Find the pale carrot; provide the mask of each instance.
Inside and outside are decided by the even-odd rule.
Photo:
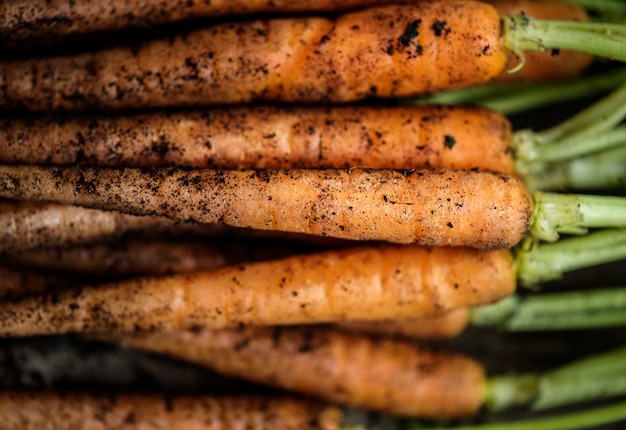
[[[326,402],[344,404],[401,415],[428,418],[460,418],[474,415],[482,405],[485,392],[485,372],[482,366],[471,358],[451,352],[437,351],[411,343],[380,338],[376,339],[354,333],[347,334],[336,330],[318,327],[248,328],[241,330],[170,331],[108,338],[124,345],[165,355],[204,366],[218,373],[290,390],[322,399]]]
[[[237,169],[268,168],[340,168],[359,167],[407,169],[423,166],[448,168],[489,170],[508,173],[513,171],[510,122],[503,116],[489,110],[471,107],[422,106],[418,107],[326,107],[292,108],[263,106],[227,108],[179,113],[158,113],[115,116],[93,116],[31,119],[12,118],[0,119],[1,162],[10,164],[63,165],[83,164],[114,167],[119,166],[149,167],[166,166]]]
[[[101,240],[118,238],[133,231],[150,229],[171,228],[178,224],[170,219],[148,216],[136,216],[114,211],[103,211],[73,206],[42,202],[14,201],[0,201],[0,254],[10,254],[26,250],[61,245],[71,243],[86,243]]]
[[[384,6],[345,14],[333,19],[312,17],[241,21],[216,25],[168,40],[149,42],[137,48],[116,48],[74,56],[11,61],[0,64],[0,108],[5,109],[24,108],[37,111],[129,108],[228,104],[261,100],[315,102],[322,101],[345,102],[371,97],[403,97],[472,85],[491,80],[505,69],[509,51],[522,56],[522,51],[569,48],[622,60],[626,59],[625,28],[621,25],[543,21],[534,21],[525,16],[502,19],[494,7],[481,2],[444,0],[401,6]],[[610,36],[600,35],[599,29],[609,30]]]
[[[342,426],[342,414],[339,409],[308,400],[272,397],[232,396],[214,397],[203,395],[194,396],[120,393],[116,394],[107,393],[34,391],[20,391],[13,390],[0,393],[0,420],[3,430],[34,430],[105,429],[128,430],[134,429],[151,430],[207,430],[211,429],[286,430],[339,430]]]
[[[163,215],[181,220],[191,220],[203,223],[219,223],[262,230],[275,230],[351,239],[372,240],[429,245],[471,246],[478,248],[510,248],[521,240],[528,228],[533,206],[522,181],[513,176],[488,172],[428,169],[412,171],[372,170],[236,170],[129,169],[53,168],[24,166],[0,166],[0,196],[20,199],[53,201],[138,214]]]
[[[83,287],[0,305],[0,333],[5,336],[22,336],[70,332],[123,332],[153,329],[184,329],[193,327],[222,328],[243,325],[279,325],[409,317],[432,315],[457,308],[494,301],[510,294],[515,289],[516,276],[509,250],[481,251],[465,248],[402,246],[372,246],[312,253],[268,261],[229,266],[211,271],[157,278],[140,278],[94,287]]]

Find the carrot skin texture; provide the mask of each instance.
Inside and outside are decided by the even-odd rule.
[[[85,164],[104,167],[132,166],[137,167],[180,166],[204,168],[242,169],[277,168],[338,168],[361,167],[395,169],[408,169],[426,167],[490,170],[507,173],[513,172],[513,159],[510,146],[512,130],[510,122],[501,114],[479,107],[459,106],[373,107],[287,108],[263,106],[251,108],[227,108],[170,114],[156,113],[142,115],[71,117],[63,119],[0,119],[0,139],[3,143],[0,161],[9,164],[50,165],[66,165]]]
[[[56,294],[26,298],[20,302],[0,303],[0,332],[2,336],[24,336],[72,332],[103,333],[200,328],[218,329],[246,325],[269,326],[427,316],[438,314],[458,308],[493,302],[512,293],[516,286],[516,276],[511,253],[507,250],[481,251],[468,248],[389,246],[336,250],[289,257],[283,259],[230,266],[213,271],[160,278],[143,278],[94,287],[76,288]]]
[[[532,51],[524,53],[526,61],[525,65],[518,72],[508,74],[507,70],[513,69],[519,62],[515,55],[510,54],[505,70],[494,79],[495,82],[526,82],[570,79],[579,76],[592,64],[594,57],[585,53],[567,50],[561,50],[557,53],[551,51],[545,52]],[[565,1],[510,0],[490,0],[502,16],[510,16],[521,13],[536,19],[573,21],[580,22],[587,22],[591,19],[581,6]]]
[[[0,418],[4,430],[16,430],[44,429],[53,430],[77,430],[81,429],[98,430],[128,430],[140,428],[144,430],[293,430],[340,430],[342,418],[338,409],[308,401],[283,398],[267,398],[238,396],[215,397],[201,396],[163,396],[151,394],[123,394],[59,393],[47,391],[4,391],[0,397]]]
[[[453,353],[433,350],[410,343],[381,338],[376,339],[361,335],[316,327],[282,327],[278,328],[248,328],[244,330],[205,330],[197,332],[181,331],[122,336],[121,344],[163,354],[207,367],[219,373],[255,381],[317,397],[327,402],[345,404],[401,415],[425,418],[459,418],[474,415],[482,405],[485,375],[482,367],[472,359]]]
[[[433,92],[489,81],[503,69],[507,56],[500,38],[500,17],[494,7],[480,2],[442,1],[403,6],[387,6],[344,14],[333,20],[312,17],[265,20],[220,24],[177,37],[170,41],[162,40],[144,44],[136,50],[120,48],[65,57],[7,62],[0,64],[0,109],[23,108],[38,111],[104,109],[228,104],[265,100],[291,102],[347,102],[370,97],[401,97]],[[443,21],[451,32],[441,32],[436,24]]]
[[[108,210],[122,210],[128,213],[158,215],[204,223],[222,223],[233,226],[363,240],[379,240],[397,243],[415,243],[431,246],[470,246],[483,249],[510,248],[517,244],[526,233],[532,210],[531,198],[522,181],[517,177],[499,173],[432,169],[411,171],[379,170],[240,170],[120,169],[54,168],[23,166],[0,166],[0,196],[19,199],[53,201]]]

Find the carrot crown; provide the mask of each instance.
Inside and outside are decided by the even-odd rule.
[[[512,73],[522,68],[525,62],[523,51],[542,51],[566,49],[577,51],[621,61],[626,61],[626,25],[607,23],[560,21],[552,20],[537,20],[523,14],[503,18],[504,45],[520,59],[519,65],[508,71]]]

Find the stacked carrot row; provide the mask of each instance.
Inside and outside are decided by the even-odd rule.
[[[534,80],[533,60],[515,32],[530,25],[528,15],[509,19],[511,5],[464,1],[420,2],[409,5],[362,1],[340,3],[350,11],[336,11],[338,2],[181,2],[157,3],[110,1],[92,16],[80,0],[64,6],[45,1],[25,0],[0,6],[0,34],[7,47],[88,31],[114,30],[137,23],[138,16],[155,25],[195,17],[226,17],[229,21],[132,47],[117,47],[74,55],[0,61],[0,109],[13,112],[0,121],[0,178],[1,272],[0,332],[6,337],[77,333],[203,365],[221,373],[285,389],[319,400],[235,398],[86,397],[13,392],[0,396],[0,416],[14,428],[36,428],[51,421],[50,411],[65,411],[59,428],[83,425],[129,428],[140,423],[150,428],[345,428],[340,411],[317,401],[421,418],[462,418],[476,415],[493,398],[492,385],[483,366],[470,357],[394,339],[351,332],[363,324],[412,321],[423,327],[452,317],[463,324],[468,308],[493,303],[512,295],[520,280],[529,284],[559,277],[560,271],[536,269],[535,250],[562,234],[589,228],[624,226],[622,217],[593,217],[564,224],[527,188],[529,170],[509,120],[492,110],[467,106],[389,106],[395,98],[420,95],[492,81],[520,61]],[[569,65],[543,77],[578,76],[592,63],[589,53],[560,52],[546,41],[540,59]],[[588,21],[581,8],[558,2],[552,10],[533,4],[552,18],[555,10],[570,21]],[[616,229],[588,236],[604,247],[607,233],[624,244]],[[32,269],[70,272],[72,276],[38,276]],[[530,15],[531,2],[513,2]],[[573,207],[597,204],[586,196]],[[50,6],[56,7],[54,19],[44,19]],[[618,250],[603,261],[626,257]],[[387,99],[385,103],[360,103],[376,98]],[[255,248],[260,239],[275,246]],[[258,20],[245,14],[268,14]]]

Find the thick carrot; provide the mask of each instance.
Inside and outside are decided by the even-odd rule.
[[[457,418],[471,416],[481,407],[485,390],[485,375],[482,366],[468,357],[446,351],[435,351],[412,343],[372,338],[354,333],[349,334],[330,329],[317,327],[249,328],[242,330],[169,331],[138,335],[121,336],[117,341],[125,345],[167,355],[207,367],[219,373],[291,390],[320,398],[327,402],[345,404],[402,415],[429,418]]]
[[[46,429],[50,430],[103,429],[129,430],[133,429],[152,430],[230,429],[269,430],[339,430],[343,421],[341,412],[336,408],[319,404],[309,400],[267,397],[236,396],[213,397],[202,395],[193,396],[144,394],[97,394],[85,392],[17,391],[13,390],[0,393],[0,421],[3,429],[12,430]]]
[[[0,332],[5,336],[11,336],[73,332],[123,332],[152,329],[182,329],[194,327],[221,328],[243,325],[279,325],[354,320],[395,318],[435,314],[462,307],[491,302],[508,295],[516,288],[511,254],[507,250],[481,251],[465,248],[434,247],[430,248],[406,245],[344,249],[288,257],[283,259],[237,265],[206,272],[160,278],[141,278],[95,287],[86,287],[25,299],[19,302],[0,304]]]
[[[235,22],[216,25],[175,38],[147,43],[137,49],[118,48],[66,57],[7,62],[0,64],[0,107],[4,109],[23,108],[40,111],[49,111],[61,109],[78,110],[89,108],[107,109],[240,103],[256,100],[308,101],[348,101],[369,97],[407,96],[474,84],[492,79],[505,67],[507,52],[501,37],[500,15],[492,6],[478,2],[439,1],[405,6],[387,6],[345,14],[335,19],[308,17]]]
[[[133,231],[144,229],[170,228],[177,223],[169,219],[149,216],[135,216],[113,211],[103,211],[75,206],[62,205],[51,203],[42,203],[23,201],[0,201],[0,254],[10,254],[26,250],[61,245],[71,243],[86,243],[106,239],[118,238]]]
[[[1,166],[0,171],[0,196],[33,200],[46,200],[138,214],[157,214],[184,220],[190,219],[200,222],[216,222],[262,230],[277,230],[351,239],[372,240],[430,245],[472,246],[479,248],[509,248],[518,243],[527,231],[532,210],[532,202],[521,180],[513,176],[488,172],[441,170],[392,171],[388,170],[240,170],[236,171],[161,169],[150,170],[130,169],[52,168],[23,166]]]
[[[418,107],[346,107],[319,108],[249,107],[175,113],[160,113],[116,116],[53,118],[25,119],[12,118],[0,119],[1,162],[12,164],[59,165],[85,164],[103,166],[133,166],[138,167],[179,166],[219,168],[340,168],[359,167],[407,169],[423,166],[463,169],[477,169],[511,173],[513,169],[510,122],[504,117],[490,110],[471,107],[422,106]]]
[[[561,80],[578,76],[588,69],[594,58],[586,53],[564,49],[565,50],[550,50],[546,52],[530,51],[524,54],[526,63],[517,73],[508,73],[508,70],[512,70],[519,64],[519,60],[516,56],[511,54],[505,69],[493,80],[497,82],[526,82],[556,80]],[[549,20],[558,20],[580,22],[589,22],[589,15],[581,6],[565,1],[521,0],[489,0],[504,17],[523,13],[536,19]]]

